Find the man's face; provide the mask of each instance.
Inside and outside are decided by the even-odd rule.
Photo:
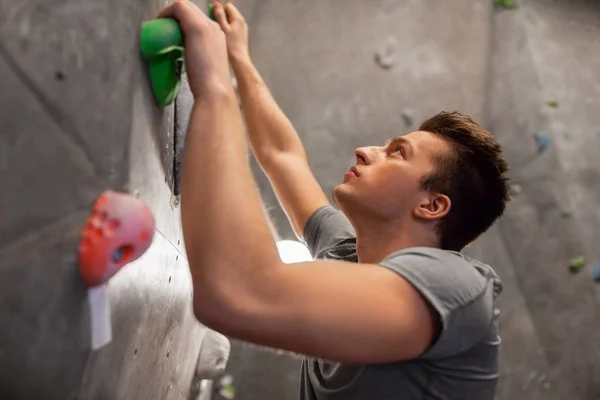
[[[355,149],[356,165],[343,176],[343,182],[334,189],[333,196],[340,209],[350,216],[357,213],[384,221],[390,221],[395,219],[408,217],[412,212],[429,194],[420,190],[420,183],[422,178],[433,171],[435,166],[435,155],[450,152],[450,145],[441,138],[431,133],[422,131],[417,131],[393,139],[383,146],[372,146]]]

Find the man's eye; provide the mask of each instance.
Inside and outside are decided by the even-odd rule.
[[[399,153],[403,158],[405,155],[405,154],[403,149],[399,144],[394,150],[393,152],[392,150],[392,154],[395,153]]]

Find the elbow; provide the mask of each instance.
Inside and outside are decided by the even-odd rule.
[[[216,273],[209,273],[207,268],[204,268],[204,263],[208,262],[212,264],[212,261],[208,261],[196,258],[193,250],[188,252],[189,271],[191,275],[192,291],[192,310],[196,319],[204,325],[210,328],[214,325],[219,323],[220,316],[226,311],[225,302],[225,292],[227,289],[223,287],[226,280],[221,278]]]
[[[219,313],[214,309],[207,305],[201,305],[194,297],[193,309],[194,315],[197,321],[203,325],[209,328],[216,330],[215,327],[219,322],[215,317]]]
[[[216,274],[192,274],[193,286],[193,312],[198,321],[209,328],[233,336],[244,328],[244,323],[252,323],[253,319],[257,314],[274,296],[268,295],[274,291],[278,291],[278,285],[269,285],[268,283],[273,274],[266,274],[255,273],[250,277],[245,277]]]
[[[206,284],[198,284],[194,280],[193,289],[193,303],[192,301],[194,315],[197,320],[204,325],[209,328],[216,330],[218,326],[222,325],[223,320],[227,320],[228,307],[224,307],[224,301],[223,297],[220,293],[220,289],[214,285]]]
[[[193,310],[195,318],[199,323],[208,328],[227,336],[235,338],[243,338],[244,326],[244,317],[242,312],[240,312],[239,305],[224,301],[221,299],[216,300],[204,295],[200,295],[194,290]]]
[[[207,327],[218,332],[228,335],[235,334],[236,328],[235,324],[239,321],[242,308],[240,302],[240,295],[237,290],[230,285],[224,284],[223,280],[216,282],[209,280],[204,280],[201,284],[194,278],[193,285],[193,313],[198,322]]]

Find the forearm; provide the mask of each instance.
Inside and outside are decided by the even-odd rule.
[[[182,222],[186,248],[193,280],[195,293],[210,296],[217,295],[206,291],[216,291],[221,295],[226,285],[236,285],[242,291],[278,260],[277,250],[251,170],[241,116],[233,92],[225,94],[219,94],[199,101],[194,105],[185,145],[182,181]]]
[[[238,91],[241,99],[243,113],[250,142],[257,158],[263,167],[269,161],[271,156],[282,153],[292,153],[307,158],[302,143],[290,121],[277,104],[258,71],[249,58],[245,57],[231,62],[238,82]]]

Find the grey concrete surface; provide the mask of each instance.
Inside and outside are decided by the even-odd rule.
[[[570,259],[580,254],[585,255],[592,264],[598,258],[597,237],[591,237],[598,224],[599,162],[593,149],[599,147],[597,105],[600,100],[599,42],[595,39],[599,32],[600,4],[586,1],[562,2],[531,0],[523,3],[518,12],[499,15],[495,22],[495,38],[493,56],[493,82],[491,94],[490,124],[502,143],[513,169],[513,180],[524,189],[510,205],[506,216],[500,224],[500,229],[515,266],[514,272],[535,326],[548,362],[551,380],[560,384],[552,391],[563,390],[562,398],[595,399],[600,396],[600,388],[595,377],[599,374],[599,344],[597,287],[588,269],[577,275],[570,274],[567,268]],[[544,153],[537,155],[531,133],[546,130],[551,136],[553,145]],[[561,208],[572,206],[577,217],[570,219],[561,218]],[[551,98],[559,99],[559,108],[548,107],[547,102]]]
[[[87,358],[84,348],[84,321],[88,316],[85,308],[86,292],[78,280],[75,249],[80,239],[80,231],[89,213],[81,210],[100,193],[82,167],[64,169],[64,165],[76,166],[78,160],[58,127],[44,113],[35,99],[21,83],[4,59],[0,58],[0,71],[3,81],[0,99],[3,151],[0,186],[2,193],[2,204],[0,210],[4,239],[0,248],[0,372],[0,398],[33,398],[36,394],[55,391],[57,398],[68,399],[76,393]],[[38,174],[39,169],[51,173],[48,177]],[[62,165],[56,165],[56,159],[62,159]],[[56,363],[65,358],[69,363]]]
[[[139,30],[143,21],[154,16],[168,1],[27,1],[16,2],[0,0],[0,193],[0,399],[14,400],[29,399],[188,399],[196,372],[211,369],[199,356],[207,330],[193,317],[191,280],[185,255],[179,212],[173,197],[174,131],[173,106],[161,110],[155,105],[139,51]],[[156,218],[155,240],[146,254],[110,280],[108,291],[112,312],[113,342],[94,353],[90,349],[89,315],[86,290],[78,278],[77,253],[81,230],[97,197],[105,190],[129,191],[146,202]],[[224,367],[214,361],[215,372]]]
[[[402,111],[410,107],[419,119],[443,109],[454,109],[471,114],[499,137],[512,168],[512,180],[523,188],[510,205],[506,216],[465,252],[493,265],[504,280],[505,292],[500,298],[502,343],[501,362],[502,373],[497,399],[599,399],[597,381],[599,362],[598,286],[591,280],[590,267],[578,275],[569,274],[567,264],[575,255],[584,254],[591,264],[600,257],[596,246],[600,237],[598,197],[600,162],[596,154],[599,147],[600,58],[600,3],[592,1],[520,0],[517,10],[493,11],[491,1],[463,1],[451,2],[391,0],[314,3],[237,0],[249,20],[253,58],[275,96],[303,139],[315,175],[328,194],[352,162],[352,150],[359,145],[380,142],[391,136],[408,130],[401,118]],[[235,375],[239,400],[293,399],[298,395],[298,358],[235,342],[228,370]],[[272,217],[282,237],[293,238],[293,234],[266,181],[255,164],[256,175]],[[397,64],[386,71],[372,61],[378,46],[392,36],[397,42]],[[553,142],[546,152],[537,156],[532,133],[543,130],[550,133]],[[569,206],[575,211],[571,220],[561,217],[561,208]],[[548,107],[547,100],[558,98],[559,108]]]

